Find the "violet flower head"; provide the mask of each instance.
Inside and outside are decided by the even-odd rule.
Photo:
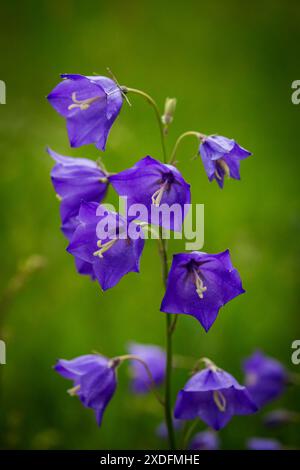
[[[122,107],[123,99],[121,91],[117,84],[112,79],[101,76],[85,76],[78,74],[61,74],[62,80],[52,91],[47,97],[50,103],[57,112],[66,119],[69,139],[71,147],[78,147],[86,144],[90,144],[94,143],[98,149],[104,151],[108,135],[111,128]]]
[[[52,183],[59,198],[61,200],[60,209],[62,224],[66,224],[71,217],[77,216],[82,200],[88,201],[94,201],[100,203],[105,197],[108,185],[107,177],[95,162],[91,160],[83,158],[74,158],[61,155],[48,148],[47,150],[50,156],[54,159],[56,163],[51,172]],[[68,226],[64,228],[67,231]]]
[[[156,430],[156,434],[160,439],[167,440],[168,438],[168,430],[165,421],[163,421],[157,426]],[[175,431],[178,431],[183,427],[184,421],[177,419],[173,418],[173,427]]]
[[[109,181],[120,196],[126,196],[128,208],[135,204],[143,205],[146,210],[139,211],[138,219],[155,225],[159,225],[167,229],[178,231],[181,229],[184,218],[187,212],[189,203],[191,199],[190,190],[190,185],[186,182],[177,168],[171,165],[161,163],[149,156],[147,156],[138,162],[131,168],[109,177]],[[168,211],[172,205],[175,211]]]
[[[67,391],[73,396],[78,396],[83,405],[94,410],[99,427],[101,425],[103,414],[116,389],[117,382],[114,364],[108,359],[98,354],[82,355],[72,360],[64,360],[60,359],[54,367],[55,371],[65,378],[73,381],[73,388]]]
[[[154,383],[158,386],[162,384],[165,378],[166,358],[165,351],[156,345],[149,345],[134,343],[130,343],[128,349],[129,354],[137,356],[146,363],[152,375]],[[131,360],[132,384],[132,388],[134,392],[140,394],[147,393],[152,385],[146,370],[142,363],[136,360]]]
[[[244,362],[243,367],[245,375],[245,384],[252,398],[259,408],[274,400],[279,397],[284,391],[288,382],[288,374],[286,370],[280,362],[257,351]]]
[[[215,432],[211,430],[205,430],[207,431],[200,432],[195,435],[192,440],[189,446],[190,451],[191,450],[218,450],[219,448],[219,438],[216,432]]]
[[[84,262],[92,264],[94,274],[103,290],[105,290],[115,286],[124,275],[130,272],[139,272],[139,261],[144,245],[144,239],[139,233],[140,227],[136,226],[138,231],[131,235],[128,227],[129,223],[132,224],[132,220],[126,219],[119,214],[114,213],[105,208],[105,207],[94,202],[82,202],[79,212],[78,218],[79,222],[69,244],[67,251]]]
[[[280,442],[274,439],[253,437],[247,441],[247,449],[250,450],[266,451],[281,450],[282,446]]]
[[[254,413],[257,409],[256,405],[252,401],[246,388],[238,383],[235,378],[228,373],[213,365],[196,373],[186,384],[183,389],[179,392],[175,406],[174,416],[178,419],[192,420],[196,418],[200,418],[209,426],[216,430],[223,428],[231,419],[235,415],[246,415]]]
[[[199,150],[205,170],[209,179],[209,181],[216,180],[220,188],[223,188],[225,176],[239,180],[240,178],[240,161],[250,156],[251,152],[238,145],[235,140],[216,135],[209,136],[202,136]]]
[[[229,250],[216,254],[208,254],[201,252],[195,252],[179,254],[174,255],[172,265],[169,273],[166,292],[161,305],[161,311],[173,314],[186,314],[194,316],[201,324],[207,332],[214,322],[221,307],[235,297],[245,292],[242,286],[240,277],[236,269],[232,265]]]

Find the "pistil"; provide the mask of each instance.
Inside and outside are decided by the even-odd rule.
[[[167,188],[168,184],[169,184],[168,181],[165,181],[157,191],[155,191],[151,197],[152,203],[154,205],[157,207],[159,207],[164,193]]]
[[[226,177],[230,177],[230,171],[229,167],[225,161],[222,158],[217,160],[217,166],[218,166],[223,170]],[[215,173],[216,177],[220,180],[222,180],[222,176],[219,174],[218,169],[216,166]]]
[[[102,245],[102,240],[98,240],[97,245],[99,248],[100,249],[96,251],[92,254],[95,256],[98,256],[99,258],[103,258],[103,253],[104,253],[110,249],[115,243],[117,240],[118,239],[113,239],[107,242]]]
[[[193,270],[195,282],[196,287],[196,291],[200,299],[203,299],[203,293],[208,290],[206,286],[204,286],[203,282],[196,269]]]
[[[73,104],[72,104],[68,106],[68,110],[72,110],[73,109],[78,108],[81,110],[85,110],[89,108],[91,104],[100,99],[100,96],[97,96],[89,98],[82,100],[78,100],[76,97],[76,92],[73,92],[72,94],[72,98]]]
[[[218,391],[214,391],[213,394],[213,399],[217,407],[221,412],[225,412],[226,408],[226,399],[222,392]]]

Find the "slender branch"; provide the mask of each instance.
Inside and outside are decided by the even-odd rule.
[[[138,89],[125,87],[121,87],[125,94],[126,93],[133,93],[141,96],[145,98],[149,104],[153,107],[158,123],[160,131],[161,138],[161,142],[163,154],[163,159],[165,164],[167,162],[167,158],[165,144],[165,137],[163,125],[160,112],[156,102],[155,101],[150,95]]]
[[[165,405],[164,401],[156,390],[156,385],[152,374],[146,362],[142,360],[139,356],[128,354],[128,355],[117,356],[117,357],[111,360],[112,364],[117,365],[122,362],[126,360],[135,360],[139,362],[143,365],[148,376],[150,381],[150,385],[149,387],[157,399],[159,403],[163,406],[165,406]]]
[[[179,146],[182,140],[186,137],[190,136],[194,136],[199,140],[204,138],[205,136],[202,134],[198,132],[194,131],[187,131],[179,136],[175,144],[170,157],[169,164],[173,164],[175,160],[176,154]]]
[[[199,421],[200,420],[196,419],[191,423],[187,422],[184,430],[183,435],[182,445],[183,449],[186,449],[189,443],[191,437],[195,429],[199,423]]]

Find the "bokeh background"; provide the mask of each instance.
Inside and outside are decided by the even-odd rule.
[[[108,65],[122,84],[143,89],[153,95],[161,107],[166,96],[177,96],[176,116],[168,137],[167,145],[169,152],[178,134],[191,129],[234,137],[254,155],[242,163],[242,181],[227,181],[223,191],[207,180],[200,159],[191,160],[196,151],[194,139],[184,141],[179,152],[179,168],[192,186],[193,201],[205,204],[205,251],[216,252],[230,248],[234,263],[240,272],[247,292],[223,308],[211,331],[206,334],[194,318],[181,316],[174,337],[174,349],[178,354],[195,357],[207,355],[242,381],[241,360],[258,348],[279,359],[294,373],[300,372],[291,362],[291,342],[299,337],[299,135],[300,107],[291,103],[291,82],[299,78],[300,4],[296,1],[167,1],[158,0],[121,2],[60,0],[23,2],[1,0],[0,77],[7,84],[7,105],[0,105],[1,210],[1,338],[7,342],[7,364],[0,366],[0,447],[14,449],[129,449],[166,447],[155,435],[155,428],[163,417],[152,396],[137,397],[130,394],[128,372],[125,366],[120,369],[118,390],[106,412],[102,428],[98,430],[92,413],[66,394],[68,383],[50,369],[58,357],[71,358],[95,349],[109,356],[124,353],[129,340],[164,345],[165,317],[158,309],[162,297],[161,274],[155,241],[148,242],[142,258],[140,275],[130,274],[115,288],[103,294],[97,284],[76,274],[72,257],[65,252],[66,242],[59,230],[59,204],[54,195],[49,176],[52,163],[45,151],[46,144],[65,155],[97,158],[99,152],[92,146],[70,150],[64,123],[44,98],[58,81],[60,72],[105,74]],[[147,154],[160,158],[159,134],[152,110],[141,98],[132,96],[132,107],[125,105],[111,132],[104,160],[111,171],[120,171]],[[255,416],[235,418],[220,434],[223,449],[242,449],[248,436],[277,437],[287,446],[300,447],[300,426],[293,425],[271,434],[262,427],[261,418],[266,410],[283,406],[300,412],[299,389],[290,389],[283,398]],[[24,263],[34,253],[44,257],[46,265],[24,280]],[[187,370],[177,370],[174,375],[173,397],[186,380]],[[169,244],[170,254],[184,249],[182,240]],[[111,190],[109,200],[116,200]]]

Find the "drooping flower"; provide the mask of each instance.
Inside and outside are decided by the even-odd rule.
[[[293,411],[288,410],[284,409],[278,409],[270,412],[265,415],[263,419],[263,423],[268,427],[271,428],[275,428],[286,425],[291,423],[298,422],[300,421],[300,414]]]
[[[218,450],[219,448],[219,438],[216,432],[209,430],[205,430],[207,431],[200,432],[195,435],[192,440],[189,446],[190,451],[191,450]]]
[[[128,351],[130,355],[138,356],[141,359],[146,363],[151,373],[154,383],[158,386],[162,384],[165,378],[166,360],[166,355],[164,350],[156,345],[140,344],[133,342],[129,344]],[[141,394],[146,393],[150,390],[151,386],[150,380],[146,370],[142,363],[133,360],[131,361],[132,383],[132,388],[135,393]]]
[[[66,119],[69,139],[71,147],[78,147],[87,144],[95,143],[96,147],[101,150],[105,150],[106,142],[110,129],[121,109],[123,101],[121,90],[118,86],[112,79],[101,76],[85,76],[78,74],[61,74],[62,80],[52,91],[47,97],[50,103],[57,112]]]
[[[190,420],[197,418],[201,419],[209,426],[216,430],[223,428],[230,420],[235,415],[247,415],[255,412],[258,409],[251,399],[249,394],[246,388],[238,383],[235,378],[225,371],[218,368],[214,365],[210,365],[209,367],[196,373],[186,384],[182,390],[178,393],[174,414],[175,418]]]
[[[223,188],[225,176],[240,180],[240,174],[239,170],[240,164],[240,160],[244,159],[250,156],[251,152],[238,145],[235,140],[216,135],[209,136],[202,136],[199,150],[205,170],[209,179],[209,181],[216,180],[220,188]]]
[[[181,229],[184,218],[188,210],[191,198],[190,191],[190,186],[183,178],[177,168],[171,165],[161,163],[149,156],[147,156],[138,162],[131,168],[109,177],[110,182],[118,194],[127,197],[127,202],[128,208],[136,204],[143,205],[146,210],[139,211],[138,219],[155,225],[159,225],[167,229],[178,231]],[[174,210],[170,211],[172,205]]]
[[[74,220],[69,222],[69,219],[78,215],[79,210],[82,200],[98,202],[99,203],[103,200],[106,194],[108,186],[108,180],[105,174],[94,161],[83,158],[74,158],[61,155],[48,148],[47,150],[50,156],[54,159],[56,163],[51,172],[51,179],[55,190],[60,200],[60,211],[64,234],[69,233],[68,230],[74,226]]]
[[[82,259],[78,257],[74,256],[75,266],[78,273],[84,275],[89,275],[92,280],[95,280],[96,278],[93,267],[93,264]],[[61,227],[62,232],[69,242],[70,242],[77,227],[80,224],[78,216],[69,218]]]
[[[103,206],[93,202],[82,202],[80,208],[78,217],[79,223],[72,237],[69,245],[67,251],[81,260],[92,264],[94,274],[103,290],[105,290],[115,286],[124,275],[130,272],[139,272],[139,261],[144,245],[144,240],[138,231],[131,234],[128,228],[129,224],[132,224],[132,220],[110,211]]]
[[[282,364],[277,360],[267,356],[258,350],[244,362],[243,367],[245,375],[245,384],[252,398],[259,408],[280,396],[284,391],[288,382],[288,373]]]
[[[165,421],[163,421],[157,426],[156,431],[156,435],[161,439],[167,440],[168,438],[168,430]],[[184,423],[184,421],[173,418],[173,427],[175,431],[179,431],[182,427]]]
[[[169,273],[166,292],[161,305],[161,311],[174,314],[186,314],[194,316],[201,324],[207,332],[216,319],[220,308],[235,297],[245,292],[242,286],[240,277],[236,269],[232,265],[229,250],[216,254],[208,254],[201,252],[195,252],[179,254],[174,255],[172,265]]]
[[[280,450],[282,449],[282,446],[280,442],[274,439],[253,437],[247,441],[247,449],[250,450],[261,450],[265,451]]]
[[[64,360],[60,359],[54,367],[55,371],[65,378],[73,381],[73,387],[68,391],[70,395],[78,396],[85,407],[92,408],[95,413],[97,422],[99,426],[101,425],[103,414],[115,391],[117,383],[114,363],[108,359],[98,354],[82,355],[72,360]]]

